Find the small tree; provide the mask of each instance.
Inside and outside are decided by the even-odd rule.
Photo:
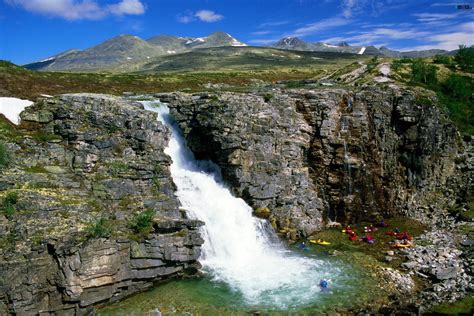
[[[461,70],[470,72],[474,72],[474,47],[467,47],[463,45],[460,45],[457,53],[454,58]]]
[[[434,65],[430,65],[420,59],[418,59],[413,62],[411,66],[412,72],[412,76],[411,81],[415,83],[421,83],[429,85],[436,85],[438,81],[437,78],[437,70],[438,68]]]

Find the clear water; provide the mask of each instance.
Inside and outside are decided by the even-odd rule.
[[[158,112],[160,120],[172,130],[172,136],[168,148],[164,151],[172,158],[171,173],[177,188],[177,196],[189,217],[199,219],[205,222],[202,232],[205,241],[202,248],[201,262],[206,276],[199,279],[174,281],[119,304],[118,314],[126,311],[130,314],[146,312],[157,308],[161,310],[169,308],[192,312],[205,313],[218,312],[221,308],[227,311],[245,311],[252,310],[281,311],[300,310],[311,308],[321,310],[354,304],[362,298],[356,289],[365,283],[362,275],[340,260],[336,260],[317,252],[289,248],[279,242],[271,228],[263,221],[252,216],[252,209],[241,199],[234,197],[223,183],[220,174],[219,168],[210,161],[196,161],[191,151],[187,148],[184,140],[169,114],[168,108],[155,102],[143,101],[147,110]],[[329,279],[330,288],[323,291],[319,285],[321,279]],[[208,307],[212,307],[210,311],[204,312]]]

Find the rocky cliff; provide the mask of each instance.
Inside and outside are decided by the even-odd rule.
[[[170,158],[162,152],[169,139],[169,131],[138,103],[120,98],[101,95],[75,94],[40,100],[22,114],[22,123],[18,128],[1,126],[0,142],[7,145],[10,161],[0,172],[0,314],[87,314],[96,306],[119,300],[169,278],[196,273],[199,268],[198,259],[202,242],[198,230],[203,222],[187,219],[174,194],[175,188],[169,172]],[[472,155],[464,154],[463,143],[452,124],[438,107],[435,96],[422,91],[392,87],[377,88],[269,91],[265,93],[159,94],[154,96],[167,103],[197,157],[211,159],[221,166],[223,177],[236,195],[246,200],[255,210],[255,214],[268,219],[278,232],[290,239],[306,236],[333,221],[348,223],[400,214],[442,227],[449,208],[456,204],[462,207],[472,183]]]
[[[243,198],[255,209],[255,213],[268,218],[276,229],[290,238],[307,235],[322,228],[325,222],[336,221],[347,223],[399,214],[427,222],[441,220],[447,209],[465,189],[467,178],[461,171],[462,166],[463,144],[455,128],[438,108],[436,97],[426,92],[392,88],[365,88],[355,91],[342,89],[273,91],[265,94],[202,94],[190,95],[178,93],[156,95],[164,102],[168,103],[173,114],[188,140],[188,144],[198,158],[210,158],[221,166],[224,177],[237,195]]]
[[[94,305],[115,301],[151,286],[154,282],[185,274],[194,274],[199,268],[198,259],[202,242],[197,229],[204,223],[186,219],[174,194],[175,188],[168,169],[171,159],[162,152],[169,140],[169,131],[156,120],[156,115],[143,109],[140,104],[109,96],[80,94],[44,99],[22,113],[22,124],[17,128],[10,127],[1,139],[7,146],[11,162],[0,172],[0,303],[0,314],[36,315],[89,313]]]

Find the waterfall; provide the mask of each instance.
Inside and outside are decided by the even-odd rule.
[[[352,193],[352,173],[351,168],[352,170],[351,163],[351,159],[350,154],[346,140],[344,138],[343,142],[344,150],[344,162],[345,168],[348,184],[348,194],[351,195]]]
[[[257,306],[269,306],[273,308],[289,308],[317,302],[319,295],[323,295],[319,286],[320,279],[330,279],[331,286],[337,286],[341,269],[317,258],[310,258],[289,250],[279,242],[271,228],[266,222],[252,216],[252,209],[242,199],[234,197],[222,181],[218,166],[208,161],[197,161],[187,147],[184,139],[169,113],[169,109],[159,102],[143,101],[146,109],[159,113],[159,120],[171,129],[172,135],[168,146],[164,151],[173,159],[170,168],[172,177],[177,187],[176,195],[190,218],[195,218],[206,222],[201,231],[205,241],[202,247],[201,262],[204,270],[214,281],[226,283],[232,290],[240,293],[248,303]]]

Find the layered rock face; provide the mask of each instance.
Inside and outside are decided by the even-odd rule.
[[[143,110],[142,105],[110,96],[78,94],[61,96],[40,101],[22,113],[22,125],[8,136],[6,143],[11,153],[10,165],[0,172],[0,201],[11,200],[9,210],[0,214],[0,314],[30,315],[35,314],[84,314],[90,312],[94,305],[115,301],[152,286],[154,282],[185,274],[195,274],[200,267],[197,261],[203,241],[197,229],[204,223],[199,221],[186,219],[174,194],[175,188],[168,169],[170,159],[163,151],[169,141],[169,131],[156,120],[156,114]],[[148,222],[139,222],[139,215],[146,211],[152,215]],[[143,232],[136,228],[148,225]]]
[[[352,91],[338,89],[311,91],[306,90],[274,91],[269,94],[242,94],[224,93],[220,95],[201,94],[191,95],[177,93],[156,95],[164,102],[168,103],[191,148],[198,158],[211,159],[221,166],[224,177],[235,193],[255,208],[257,214],[266,214],[276,229],[290,238],[307,235],[323,227],[325,221],[339,221],[349,223],[365,219],[381,218],[388,215],[403,214],[426,222],[437,217],[432,215],[455,201],[455,188],[466,187],[465,180],[456,166],[456,158],[462,154],[462,143],[455,128],[437,107],[435,98],[424,93],[394,88],[369,88]]]

